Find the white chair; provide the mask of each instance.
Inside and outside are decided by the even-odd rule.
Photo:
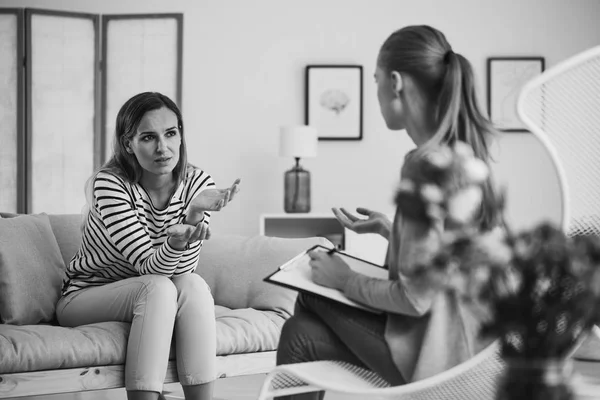
[[[600,45],[568,59],[558,64],[532,80],[523,87],[518,100],[517,111],[520,118],[529,129],[547,148],[556,166],[563,194],[564,227],[567,234],[592,234],[600,235],[600,150]]]
[[[259,395],[259,400],[264,400],[279,396],[322,390],[348,394],[365,399],[392,398],[406,400],[494,400],[497,379],[502,373],[504,365],[499,352],[499,342],[496,341],[471,359],[436,376],[405,385],[392,387],[375,373],[344,362],[328,361],[319,361],[277,366],[267,375]]]
[[[568,235],[585,234],[600,235],[600,45],[572,57],[554,66],[529,82],[523,87],[518,100],[517,111],[520,118],[535,136],[546,146],[557,170],[563,194],[563,228]],[[588,339],[575,354],[574,358],[600,360],[600,329],[595,327]]]

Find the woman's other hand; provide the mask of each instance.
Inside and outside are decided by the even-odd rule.
[[[343,290],[352,272],[346,263],[339,257],[333,254],[329,255],[326,251],[318,250],[307,252],[311,260],[309,264],[312,268],[312,280],[317,284],[334,289]]]
[[[177,224],[169,227],[166,231],[170,245],[176,249],[182,250],[185,249],[186,245],[201,240],[209,239],[211,235],[209,226],[203,222],[199,222],[196,226],[187,224]]]
[[[196,212],[213,211],[219,211],[231,201],[239,191],[240,179],[236,179],[230,188],[222,189],[218,189],[214,188],[206,189],[199,193],[194,199],[191,204],[192,210]]]
[[[333,213],[339,222],[345,227],[359,234],[368,233],[376,233],[388,239],[391,230],[392,222],[388,219],[386,215],[380,212],[370,210],[366,208],[360,207],[356,209],[357,213],[368,218],[361,218],[349,212],[343,208],[332,208]]]

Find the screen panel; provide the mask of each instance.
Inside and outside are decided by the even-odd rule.
[[[24,134],[22,121],[23,115],[22,97],[23,73],[22,69],[23,49],[23,33],[22,11],[15,9],[0,9],[0,68],[0,127],[0,211],[14,213],[22,211],[22,190],[25,185],[19,185],[20,164],[22,161],[20,155],[22,140]]]
[[[84,184],[94,171],[94,157],[96,102],[96,80],[98,60],[98,17],[94,15],[36,10],[26,10],[27,32],[27,73],[28,89],[27,106],[29,153],[28,163],[29,205],[28,212],[67,213],[79,213],[85,204]]]
[[[103,73],[103,136],[104,160],[108,159],[112,153],[116,116],[122,105],[133,96],[144,91],[157,91],[169,97],[181,107],[181,61],[183,14],[153,14],[151,15],[111,15],[103,16],[103,51],[104,68]]]

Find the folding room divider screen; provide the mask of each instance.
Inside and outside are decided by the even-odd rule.
[[[181,105],[182,14],[158,14],[156,15],[113,15],[103,16],[103,44],[102,57],[104,61],[103,77],[103,131],[105,147],[104,154],[107,160],[112,150],[112,137],[114,132],[115,118],[120,107],[131,96],[144,91],[158,91],[168,96],[179,105]]]
[[[0,50],[9,56],[0,58],[0,92],[8,94],[0,99],[0,179],[0,211],[16,212],[79,213],[85,203],[84,182],[110,155],[110,140],[114,131],[114,119],[119,108],[126,99],[141,91],[162,91],[181,106],[182,14],[124,15],[104,15],[33,9],[0,9]]]
[[[94,15],[32,10],[26,10],[26,102],[28,155],[27,176],[28,211],[54,213],[79,212],[85,203],[83,185],[94,169],[94,146],[96,130],[95,120],[96,110],[96,91],[95,72],[98,61],[97,51],[99,39],[98,28],[98,16]]]
[[[22,53],[23,45],[23,19],[21,10],[13,9],[0,9],[0,65],[0,121],[0,210],[17,211],[17,206],[20,201],[19,178],[19,173],[23,169],[18,167],[21,158],[17,153],[22,146],[19,142],[20,138],[18,133],[23,131],[23,119],[21,114],[24,109],[23,105],[22,86],[23,74],[18,66],[19,62],[23,57]]]

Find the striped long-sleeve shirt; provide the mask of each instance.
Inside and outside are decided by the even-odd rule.
[[[186,250],[177,250],[168,244],[166,230],[171,226],[183,223],[188,212],[192,199],[205,189],[214,186],[214,182],[208,174],[196,168],[189,167],[185,178],[180,184],[164,209],[156,209],[146,191],[139,183],[131,183],[116,175],[109,172],[99,172],[93,183],[93,201],[84,226],[81,246],[68,265],[66,279],[63,288],[63,296],[86,287],[102,285],[131,277],[149,274],[155,274],[169,277],[192,272],[196,269],[202,241],[190,244]],[[209,224],[210,213],[205,212],[204,223]]]

